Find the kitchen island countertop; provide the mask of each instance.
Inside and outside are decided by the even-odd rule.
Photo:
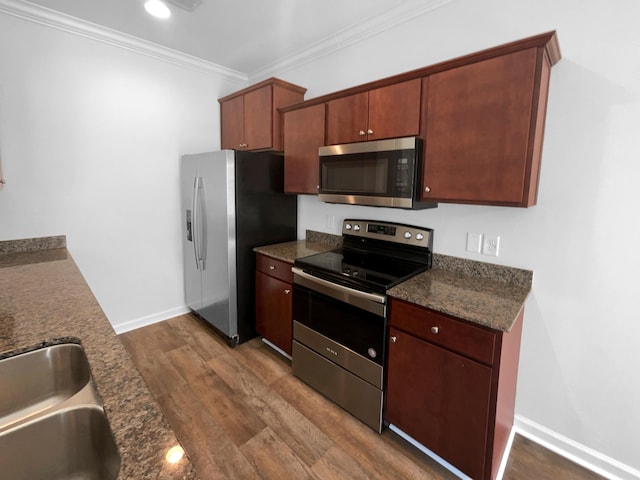
[[[3,252],[0,256],[0,353],[24,349],[34,345],[69,337],[79,339],[88,357],[94,381],[104,405],[122,460],[119,479],[162,479],[173,480],[198,478],[187,456],[173,465],[165,459],[167,451],[178,444],[175,435],[97,302],[67,249],[63,247],[28,251]]]

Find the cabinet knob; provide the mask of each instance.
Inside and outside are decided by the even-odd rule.
[[[249,145],[245,143],[242,143],[238,145],[240,146],[238,147],[243,148],[245,148]]]
[[[286,289],[285,288],[284,293],[288,295],[291,292],[290,289]]]
[[[397,339],[397,337],[396,336],[392,336],[391,335],[390,340],[392,343],[396,343]]]
[[[367,132],[367,134],[371,135],[375,133],[374,132],[372,129],[368,129]]]
[[[366,135],[366,132],[364,130],[360,130],[359,133],[360,136],[362,136]]]
[[[269,265],[269,269],[273,271],[274,270],[277,268],[273,265]]]
[[[431,191],[430,187],[426,186],[424,189],[425,192],[428,193]]]
[[[438,334],[439,332],[439,327],[437,326],[432,326],[431,328],[431,332],[434,334]]]

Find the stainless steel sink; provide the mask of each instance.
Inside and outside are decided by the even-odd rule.
[[[77,344],[62,344],[43,348],[0,360],[0,408],[0,431],[13,423],[50,408],[70,398],[89,384],[91,376],[88,360],[82,347]]]
[[[0,459],[0,478],[32,480],[73,480],[77,479],[98,480],[112,480],[118,477],[120,466],[120,456],[107,418],[92,381],[89,363],[83,348],[77,344],[67,343],[42,348],[0,360]]]
[[[120,458],[107,420],[101,408],[95,407],[78,407],[51,414],[0,435],[0,477],[13,479],[46,480],[78,479],[89,480],[111,480],[117,478],[120,466]]]

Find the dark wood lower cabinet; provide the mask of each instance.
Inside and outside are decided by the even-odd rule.
[[[389,345],[387,400],[387,417],[395,425],[428,448],[474,479],[482,479],[485,465],[491,382],[491,368],[395,329],[391,327],[389,335],[397,340]]]
[[[513,423],[518,360],[522,323],[522,311],[509,333],[490,330],[396,299],[391,298],[385,419],[470,477],[477,480],[487,480],[496,478]]]
[[[292,351],[292,281],[291,264],[259,254],[255,257],[257,266],[256,275],[256,329],[257,333],[290,355]]]

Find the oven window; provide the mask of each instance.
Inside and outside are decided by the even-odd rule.
[[[294,285],[293,292],[293,319],[323,335],[345,346],[378,364],[383,365],[386,323],[386,319],[353,306],[318,293],[299,285]],[[376,358],[371,358],[367,351],[372,347],[377,353]]]
[[[355,156],[351,158],[341,158],[335,161],[326,161],[322,163],[322,180],[323,190],[327,192],[344,192],[370,194],[387,194],[389,189],[389,166],[390,160],[386,157],[380,157],[376,158]]]

